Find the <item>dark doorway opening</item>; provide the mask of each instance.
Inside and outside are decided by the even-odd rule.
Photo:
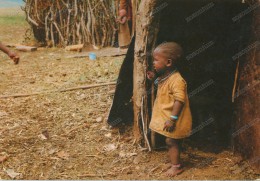
[[[190,99],[191,109],[193,117],[193,130],[191,138],[200,143],[205,144],[205,141],[218,145],[230,145],[232,129],[233,104],[232,103],[232,91],[237,60],[236,55],[248,46],[252,33],[252,12],[248,11],[241,16],[241,13],[246,12],[249,5],[240,1],[184,1],[173,1],[169,0],[164,2],[166,7],[162,7],[160,19],[159,32],[156,45],[168,41],[174,41],[180,44],[183,48],[185,52],[185,56],[179,66],[179,70],[187,82],[188,86],[188,92]]]

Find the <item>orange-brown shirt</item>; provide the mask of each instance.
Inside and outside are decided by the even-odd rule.
[[[192,127],[192,118],[189,103],[187,92],[187,84],[178,71],[172,74],[172,75],[162,82],[158,84],[157,96],[155,100],[153,109],[152,118],[150,124],[150,129],[160,134],[170,138],[179,139],[187,137],[190,135]],[[183,102],[184,104],[183,108],[176,123],[176,127],[173,132],[169,133],[170,132],[163,131],[165,121],[169,120],[172,113],[174,102],[177,100]]]

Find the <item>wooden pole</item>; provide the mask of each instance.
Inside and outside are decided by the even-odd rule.
[[[133,95],[133,100],[134,106],[133,104],[134,114],[134,126],[133,130],[135,139],[139,141],[144,137],[141,130],[142,124],[142,114],[143,116],[143,123],[144,121],[143,129],[147,131],[149,124],[149,116],[147,110],[142,110],[142,105],[145,109],[149,109],[143,105],[147,105],[146,75],[148,58],[148,55],[151,50],[151,45],[154,45],[158,31],[159,18],[158,14],[155,16],[151,15],[153,11],[156,7],[157,0],[151,0],[149,1],[141,1],[139,8],[139,11],[136,16],[136,31],[135,54],[134,60]],[[148,42],[148,37],[149,39],[149,45]]]

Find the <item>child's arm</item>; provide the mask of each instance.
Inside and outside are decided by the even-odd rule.
[[[116,22],[117,22],[121,21],[122,17],[123,16],[118,16],[116,20]]]
[[[121,20],[120,18],[118,22],[121,24],[125,24],[127,19],[127,17],[125,16],[121,18]]]
[[[181,78],[179,79],[177,79],[170,87],[171,91],[172,89],[174,99],[175,101],[172,109],[172,113],[168,121],[165,122],[164,129],[162,130],[165,130],[169,132],[172,132],[175,128],[176,124],[178,120],[178,116],[179,116],[183,108],[186,98],[187,95],[186,94],[187,89],[185,80]]]
[[[175,101],[173,106],[172,115],[177,116],[179,116],[180,112],[181,113],[184,103],[180,101],[176,100],[178,101]]]
[[[172,116],[176,117],[174,118],[171,117],[170,120],[166,121],[165,124],[165,125],[163,130],[165,130],[169,132],[172,132],[174,129],[176,125],[176,120],[177,122],[178,117],[181,112],[183,108],[184,104],[183,102],[177,100],[177,101],[174,102],[172,113]]]
[[[14,63],[17,64],[19,63],[19,59],[20,59],[18,55],[16,53],[12,52],[5,46],[0,42],[0,50],[7,54],[12,60],[13,58]]]
[[[11,53],[7,47],[5,46],[0,42],[0,50],[7,54],[8,55]]]

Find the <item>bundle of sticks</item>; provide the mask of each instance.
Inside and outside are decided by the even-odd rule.
[[[26,5],[23,9],[25,11],[27,20],[31,26],[35,37],[39,41],[51,46],[65,46],[69,45],[90,43],[96,46],[110,46],[114,44],[117,26],[116,21],[116,13],[118,4],[118,0],[24,0]]]

